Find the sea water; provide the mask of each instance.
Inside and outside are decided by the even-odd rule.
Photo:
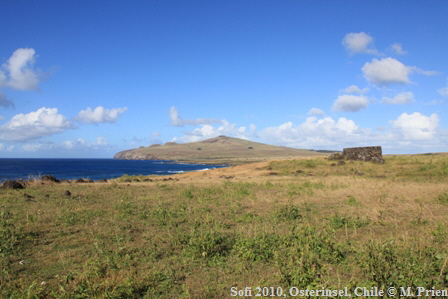
[[[126,160],[104,159],[58,159],[4,158],[0,158],[0,181],[15,179],[22,179],[26,180],[39,178],[42,175],[47,174],[52,175],[58,179],[71,179],[86,178],[96,180],[104,178],[109,179],[121,177],[125,174],[132,175],[169,175],[184,172],[206,170],[216,168],[226,167],[228,165],[189,164],[187,163],[174,163],[173,161],[153,160]]]

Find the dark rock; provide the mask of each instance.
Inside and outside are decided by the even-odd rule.
[[[382,156],[382,150],[381,146],[371,146],[369,147],[344,148],[342,154],[344,158],[349,160],[368,161],[384,164],[384,160]]]
[[[93,183],[95,182],[91,179],[87,180],[88,183]]]
[[[329,166],[336,166],[336,163],[333,163]]]
[[[76,183],[85,183],[86,181],[84,179],[80,178],[76,180]]]
[[[278,173],[276,172],[271,172],[267,175],[278,175]]]
[[[368,161],[384,164],[384,160],[382,156],[382,150],[381,146],[371,146],[369,147],[362,147],[348,148],[344,148],[342,153],[336,153],[330,156],[328,160],[341,160],[345,159],[349,160]]]
[[[71,192],[67,190],[64,192],[64,194],[65,196],[70,197],[71,197]]]
[[[60,180],[56,179],[55,177],[51,175],[45,174],[46,175],[42,175],[41,178],[42,181],[49,181],[53,182],[60,183]]]
[[[123,182],[131,182],[131,180],[130,179],[127,179],[123,180]]]
[[[49,197],[50,199],[50,195],[49,194],[45,194],[44,197],[48,199]]]
[[[3,188],[6,189],[23,189],[26,187],[20,183],[14,180],[8,180],[3,183]]]
[[[298,173],[302,173],[305,171],[301,170],[296,170],[295,173],[300,174]]]
[[[105,183],[109,182],[106,180],[108,179],[103,178],[101,179],[99,179],[98,182]]]
[[[344,165],[347,163],[345,161],[341,160],[339,160],[338,163],[338,165]]]
[[[147,182],[149,181],[150,182],[153,180],[149,178],[145,178],[144,181]]]

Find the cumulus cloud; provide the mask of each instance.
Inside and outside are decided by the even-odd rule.
[[[407,52],[403,50],[402,45],[399,43],[395,43],[393,44],[389,47],[391,51],[398,55],[402,55],[407,54]]]
[[[362,109],[367,107],[369,103],[368,99],[364,96],[348,95],[340,95],[334,103],[332,109],[332,110],[337,111],[341,111],[356,112]]]
[[[10,121],[0,127],[0,140],[8,140],[21,141],[33,139],[60,133],[73,127],[72,123],[62,114],[58,114],[58,108],[48,108],[42,107],[36,111],[25,114],[18,114],[12,117]]]
[[[414,102],[414,94],[411,92],[403,92],[396,95],[396,96],[392,98],[388,97],[383,97],[382,99],[382,103],[387,104],[392,104],[396,105],[409,104]]]
[[[362,71],[366,80],[374,84],[380,85],[401,84],[407,84],[412,83],[409,78],[409,75],[413,73],[417,73],[429,76],[436,75],[440,73],[436,71],[426,71],[414,66],[407,66],[402,63],[394,58],[388,57],[389,58],[374,59],[370,62],[365,63],[363,67],[362,66]]]
[[[243,139],[250,139],[255,136],[256,126],[252,124],[247,128],[246,126],[237,127],[236,124],[231,124],[227,121],[223,120],[221,125],[217,127],[207,124],[201,125],[201,127],[197,128],[190,132],[189,131],[185,131],[183,136],[179,139],[176,137],[172,141],[179,140],[183,142],[194,142],[222,135],[230,136]]]
[[[96,138],[95,142],[89,142],[82,138],[79,138],[75,140],[67,140],[62,143],[61,146],[62,147],[66,149],[72,150],[73,149],[96,149],[100,148],[109,147],[110,146],[105,137],[104,136],[100,136]]]
[[[349,51],[350,55],[362,53],[376,55],[383,55],[375,49],[373,45],[374,40],[372,36],[363,32],[358,33],[350,33],[345,36],[342,42],[343,46]]]
[[[21,90],[37,90],[39,82],[40,77],[40,73],[32,68],[34,64],[36,59],[36,53],[34,49],[30,48],[21,48],[16,50],[6,63],[2,65],[2,70],[0,70],[0,85],[10,87],[14,89]]]
[[[66,156],[69,152],[74,153],[72,152],[79,153],[80,151],[85,152],[92,152],[92,150],[99,150],[103,151],[111,148],[105,137],[99,135],[94,142],[89,142],[82,138],[78,138],[75,140],[67,140],[61,143],[44,142],[30,143],[25,144],[21,146],[21,150],[27,152],[35,152],[42,151],[56,153],[59,155],[63,152]]]
[[[212,118],[199,118],[192,120],[185,119],[185,120],[181,118],[177,109],[175,106],[172,106],[169,111],[169,116],[171,121],[171,125],[181,127],[187,125],[200,125],[216,123],[219,124],[223,123],[223,120],[220,120]]]
[[[365,88],[361,89],[357,86],[356,85],[352,85],[340,91],[345,93],[360,94],[364,94],[368,92],[369,90],[369,88]]]
[[[433,139],[437,131],[439,122],[439,116],[436,114],[432,114],[428,117],[418,112],[415,112],[411,114],[403,113],[395,120],[390,121],[391,126],[399,131],[402,136],[405,140],[429,140]]]
[[[323,116],[325,115],[324,111],[320,110],[322,109],[315,108],[311,108],[309,112],[308,111],[308,115],[316,115]]]
[[[31,48],[20,48],[13,52],[12,56],[0,67],[0,88],[8,87],[17,90],[29,91],[38,90],[38,86],[41,80],[41,72],[33,68],[37,56],[35,50]],[[12,101],[7,99],[5,94],[0,89],[0,105],[6,108],[15,106]]]
[[[340,118],[336,121],[330,117],[327,117],[320,119],[311,115],[311,117],[306,118],[305,122],[295,127],[291,121],[275,127],[269,127],[259,132],[259,136],[267,141],[275,144],[299,147],[334,146],[343,141],[350,142],[357,139],[362,132],[356,124],[351,120],[344,118]]]
[[[78,114],[74,119],[79,122],[87,124],[110,123],[115,123],[119,118],[127,109],[127,107],[121,108],[106,109],[101,106],[99,106],[92,110],[89,106],[86,110],[81,110]]]
[[[436,113],[429,116],[416,112],[411,114],[403,113],[396,119],[389,121],[389,127],[382,126],[378,126],[376,130],[368,128],[361,128],[352,120],[345,118],[334,119],[330,117],[319,118],[314,116],[310,116],[301,124],[295,125],[291,122],[287,122],[278,126],[270,127],[261,130],[258,134],[263,140],[263,142],[292,147],[334,149],[340,149],[344,147],[376,145],[380,145],[394,152],[405,152],[411,149],[415,151],[424,149],[425,151],[430,150],[442,151],[448,144],[448,132],[439,128],[439,117]]]
[[[411,68],[406,66],[398,60],[388,57],[380,60],[376,59],[373,59],[372,62],[367,62],[362,68],[362,72],[364,73],[364,77],[370,82],[376,84],[383,85],[387,85],[395,83],[400,84],[406,84],[411,83],[408,77],[412,71]]]

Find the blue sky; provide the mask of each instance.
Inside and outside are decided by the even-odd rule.
[[[34,1],[4,0],[2,4],[0,60],[0,157],[111,157],[118,151],[156,143],[198,141],[222,134],[266,143],[300,148],[333,149],[356,146],[381,145],[384,153],[417,153],[447,151],[448,139],[448,17],[448,1],[125,1]]]

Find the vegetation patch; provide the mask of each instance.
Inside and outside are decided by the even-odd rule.
[[[197,174],[194,180],[185,179],[154,182],[128,183],[120,179],[113,182],[87,184],[28,184],[26,193],[33,196],[33,201],[25,199],[23,191],[0,189],[0,298],[228,298],[231,286],[259,286],[340,289],[344,287],[400,287],[445,289],[448,282],[448,228],[446,220],[448,202],[444,156],[434,155],[385,156],[385,164],[357,162],[331,166],[332,162],[323,158],[284,160],[263,164],[280,175],[274,176],[262,175],[246,178],[231,168],[219,170],[219,175],[233,175],[232,179],[209,179],[213,174]],[[68,189],[72,193],[70,197],[63,195]],[[205,152],[207,144],[203,144],[201,151]],[[355,171],[362,172],[362,176],[354,175]]]

